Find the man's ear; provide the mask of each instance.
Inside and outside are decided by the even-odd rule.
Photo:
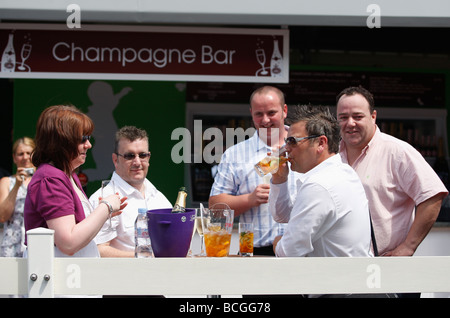
[[[317,137],[318,147],[318,151],[320,154],[324,152],[322,151],[328,150],[328,140],[326,136],[322,135],[322,136]]]
[[[112,153],[112,160],[115,167],[116,167],[118,156],[116,153]]]

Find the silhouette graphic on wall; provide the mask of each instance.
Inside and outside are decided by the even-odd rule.
[[[114,150],[114,146],[115,134],[118,128],[113,115],[113,112],[118,105],[121,99],[133,89],[129,87],[123,88],[118,94],[114,94],[111,84],[101,81],[94,81],[88,88],[87,93],[92,103],[88,108],[87,114],[93,121],[95,125],[93,136],[95,143],[91,151],[94,160],[96,164],[96,168],[92,168],[83,170],[87,175],[90,181],[100,180],[109,178],[111,174],[114,170],[114,166],[112,162],[112,154]]]

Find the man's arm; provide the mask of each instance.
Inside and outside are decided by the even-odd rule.
[[[383,254],[383,256],[412,256],[420,244],[429,232],[437,218],[441,207],[442,201],[446,194],[444,193],[440,193],[426,200],[417,206],[416,211],[415,219],[404,242],[403,242],[393,250]]]
[[[111,246],[110,245],[111,241],[103,243],[97,245],[101,257],[134,257],[134,251],[126,251],[120,250]]]
[[[216,195],[209,198],[209,205],[210,209],[214,204],[222,203],[226,203],[230,208],[234,210],[234,216],[237,216],[247,211],[253,207],[258,206],[261,204],[268,203],[270,188],[270,184],[261,184],[256,187],[254,191],[248,194],[239,195],[221,194]]]

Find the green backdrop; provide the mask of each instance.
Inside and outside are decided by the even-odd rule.
[[[14,95],[13,136],[14,140],[24,135],[34,137],[37,119],[44,108],[59,104],[72,104],[87,114],[93,102],[88,94],[88,89],[92,83],[98,82],[112,89],[113,94],[119,94],[125,86],[132,89],[121,97],[116,108],[112,111],[105,107],[105,117],[107,116],[106,111],[112,113],[118,128],[127,125],[133,125],[146,130],[149,135],[150,150],[152,154],[149,171],[147,177],[171,202],[175,201],[179,187],[183,185],[184,179],[184,165],[173,163],[170,156],[172,147],[177,142],[171,140],[171,134],[174,128],[185,126],[185,83],[171,82],[125,81],[66,80],[39,79],[16,79],[14,85]],[[82,166],[83,170],[97,167],[90,150],[86,163]],[[90,181],[87,188],[87,195],[92,194],[100,185],[100,181]],[[99,118],[93,123],[99,125]],[[92,144],[95,148],[95,139]]]

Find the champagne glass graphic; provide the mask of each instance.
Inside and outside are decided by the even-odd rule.
[[[256,52],[257,60],[260,65],[261,63],[262,69],[261,67],[262,73],[261,71],[260,75],[267,75],[268,73],[265,68],[264,65],[266,61],[265,51],[262,49],[257,49]]]
[[[24,62],[29,58],[31,51],[32,46],[29,44],[25,44],[22,46],[21,53],[22,62],[21,65],[17,68],[22,71],[26,70],[26,68],[24,66]]]

